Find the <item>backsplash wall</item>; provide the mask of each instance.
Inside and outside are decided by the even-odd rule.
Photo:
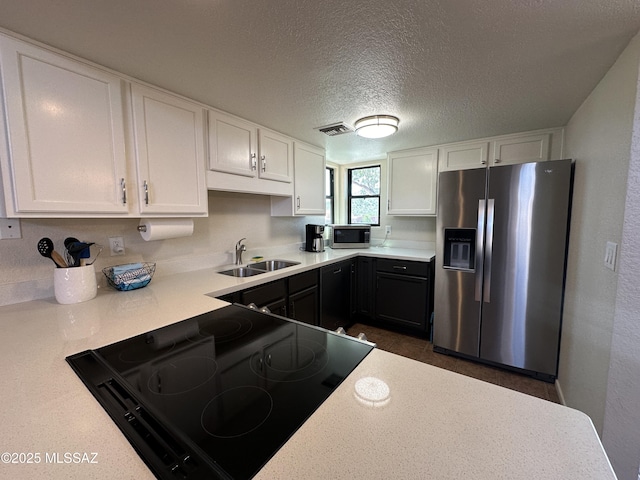
[[[63,250],[63,240],[70,235],[84,241],[91,241],[106,246],[95,262],[96,272],[107,266],[138,261],[157,262],[156,276],[205,268],[213,268],[232,263],[235,243],[243,236],[248,250],[244,258],[248,260],[254,255],[277,255],[278,249],[294,248],[303,242],[305,223],[324,223],[324,217],[271,217],[269,196],[209,191],[209,217],[194,219],[194,233],[191,237],[145,242],[137,231],[138,219],[21,219],[22,239],[0,240],[0,306],[53,296],[53,263],[39,254],[36,247],[38,240],[46,236],[51,238],[60,254]],[[392,220],[393,230],[392,241],[432,242],[435,236],[435,219],[396,217]],[[123,236],[127,255],[113,257],[109,255],[108,236]],[[104,284],[101,273],[97,279]],[[91,247],[94,256],[98,249]]]

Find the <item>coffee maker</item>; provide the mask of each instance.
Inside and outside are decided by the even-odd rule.
[[[320,225],[306,224],[306,246],[305,250],[311,252],[324,252],[324,240],[323,236],[324,232],[324,225]]]

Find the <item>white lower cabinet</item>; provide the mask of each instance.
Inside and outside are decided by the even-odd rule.
[[[143,215],[164,214],[187,214],[193,216],[205,216],[208,210],[207,190],[205,180],[204,121],[204,107],[181,98],[143,85],[132,84],[132,114],[138,187],[137,192],[139,211]]]
[[[436,201],[438,152],[438,148],[419,148],[404,151],[390,152],[388,156],[388,210],[387,215],[402,215],[431,216],[436,214]]]
[[[326,159],[324,149],[300,142],[294,141],[293,151],[294,169],[294,197],[271,197],[271,215],[276,216],[284,216],[325,215],[325,177]]]
[[[0,55],[4,101],[1,162],[6,215],[10,217],[128,215],[129,209],[126,198],[127,178],[123,116],[123,82],[117,76],[58,54],[0,34]]]

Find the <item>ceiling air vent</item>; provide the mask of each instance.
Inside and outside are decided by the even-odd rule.
[[[344,123],[340,122],[340,123],[331,124],[326,126],[318,127],[317,128],[320,132],[324,133],[329,136],[335,136],[347,133],[353,132],[353,129]]]

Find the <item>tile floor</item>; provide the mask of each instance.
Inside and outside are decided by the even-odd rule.
[[[425,339],[391,331],[360,323],[356,323],[347,330],[348,335],[356,336],[361,332],[365,333],[369,341],[376,343],[378,348],[422,362],[492,383],[553,402],[561,403],[554,385],[519,374],[454,357],[434,352],[432,343]]]

